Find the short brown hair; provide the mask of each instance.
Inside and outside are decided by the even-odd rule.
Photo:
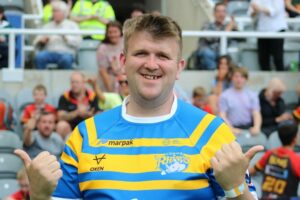
[[[248,80],[249,76],[249,75],[248,71],[246,67],[234,67],[233,71],[233,75],[236,73],[240,73],[244,78]]]
[[[44,91],[45,95],[47,95],[47,90],[45,86],[41,84],[39,84],[35,86],[33,90],[33,94],[35,91]]]
[[[181,56],[182,46],[182,32],[180,26],[174,20],[169,17],[165,16],[160,16],[149,14],[143,14],[145,15],[135,17],[127,20],[125,21],[123,29],[124,39],[124,52],[125,54],[128,48],[128,42],[134,33],[141,32],[145,31],[152,35],[153,38],[161,39],[162,38],[170,37],[174,37],[177,41],[180,48],[180,54]]]
[[[197,88],[196,86],[193,90],[193,98],[198,97],[205,97],[206,95],[206,91],[203,87],[199,86]]]

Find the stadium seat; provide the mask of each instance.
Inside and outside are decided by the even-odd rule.
[[[229,1],[227,7],[227,11],[229,16],[247,16],[247,11],[249,7],[249,2],[245,1]]]
[[[20,115],[27,104],[34,102],[33,96],[32,93],[32,89],[28,88],[24,88],[26,89],[21,89],[18,93],[16,97],[15,108],[16,110],[17,116],[21,116]]]
[[[23,164],[21,159],[17,156],[13,154],[7,153],[0,153],[0,179],[3,178],[16,178],[16,176],[19,170],[22,168]]]
[[[5,10],[9,10],[11,11],[13,10],[24,11],[24,0],[1,0],[1,5],[4,6]]]
[[[10,195],[19,190],[19,185],[17,180],[15,179],[0,179],[0,199],[2,199]]]
[[[260,69],[258,61],[257,51],[257,47],[256,43],[250,43],[246,42],[248,43],[242,43],[239,45],[240,53],[240,64],[241,62],[243,66],[247,67],[249,71],[259,71]]]
[[[19,137],[16,133],[11,131],[1,130],[0,133],[0,153],[13,153],[14,150],[18,148],[22,148],[22,143]]]
[[[272,149],[282,146],[282,144],[279,138],[278,133],[276,130],[275,132],[271,133],[268,139],[267,143],[267,147],[268,149]]]
[[[0,89],[0,99],[4,99],[9,102],[12,106],[14,105],[12,97],[5,89]]]
[[[99,41],[91,40],[82,40],[81,44],[78,50],[78,67],[80,70],[84,70],[97,71],[98,69],[97,59],[96,56],[96,52],[99,45]]]
[[[267,142],[267,140],[266,136],[262,133],[259,134],[255,136],[253,136],[247,131],[245,131],[238,135],[237,136],[237,141],[241,146],[244,152],[248,151],[251,147],[257,145],[261,145],[266,146]]]

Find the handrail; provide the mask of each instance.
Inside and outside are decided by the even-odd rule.
[[[226,54],[227,50],[227,42],[228,38],[246,38],[250,37],[257,38],[299,38],[299,32],[280,32],[276,33],[272,32],[263,32],[245,31],[241,32],[209,31],[197,31],[187,30],[182,32],[183,37],[216,37],[220,38],[220,54]],[[9,34],[9,69],[15,69],[14,51],[15,47],[15,36],[20,34],[37,35],[43,34],[46,35],[56,34],[61,35],[65,34],[80,35],[103,34],[105,31],[97,30],[98,31],[90,30],[76,30],[78,31],[70,30],[59,30],[51,29],[53,30],[39,29],[0,29],[0,34]]]

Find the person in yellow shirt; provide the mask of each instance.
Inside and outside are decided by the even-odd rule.
[[[85,30],[101,30],[105,31],[106,25],[109,22],[115,20],[115,15],[114,11],[112,7],[107,1],[99,0],[83,0],[81,1],[77,1],[74,6],[71,12],[70,19],[78,23],[79,23],[80,29]],[[104,40],[104,34],[96,34],[94,35],[85,36],[84,39]]]

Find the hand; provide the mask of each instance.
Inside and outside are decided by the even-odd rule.
[[[251,127],[249,130],[249,132],[253,135],[258,135],[260,132],[261,134],[261,132],[260,128],[255,127]]]
[[[44,44],[48,43],[49,39],[49,37],[45,36],[46,37],[42,37],[39,42],[42,44]]]
[[[87,106],[83,104],[79,104],[77,108],[78,113],[78,117],[79,116],[83,118],[85,118],[87,116],[88,110],[88,106]]]
[[[45,151],[41,153],[36,156],[32,161],[26,152],[22,150],[18,149],[14,153],[23,160],[29,180],[30,186],[30,192],[31,200],[43,200],[50,199],[53,192],[56,187],[58,181],[62,175],[62,171],[61,171],[59,162],[57,161],[56,157]]]
[[[92,77],[88,78],[84,81],[87,83],[92,87],[95,88],[97,85],[97,77]]]
[[[237,27],[234,17],[235,16],[231,16],[231,20],[230,21],[227,25],[226,27],[226,31],[232,31],[233,29]]]
[[[219,151],[217,151],[215,155],[211,160],[211,165],[214,171],[214,174],[217,181],[224,190],[230,190],[242,184],[245,180],[245,173],[248,168],[250,161],[257,152],[263,150],[263,146],[259,145],[255,146],[249,149],[244,155],[241,148],[239,144],[235,141],[229,144],[224,144]]]
[[[36,120],[33,116],[33,118],[30,118],[25,125],[25,127],[24,128],[31,131],[34,129],[35,129],[36,125]]]
[[[260,7],[255,3],[251,3],[250,5],[254,11],[255,12],[260,12]]]
[[[233,127],[232,130],[233,134],[236,136],[242,133],[244,131],[242,129],[236,128]]]

